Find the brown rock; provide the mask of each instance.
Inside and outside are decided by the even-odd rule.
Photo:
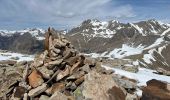
[[[151,80],[147,82],[147,86],[151,86],[158,87],[159,88],[170,92],[169,85],[170,87],[170,83],[165,82],[154,79]]]
[[[75,83],[77,86],[81,84],[84,80],[84,76],[83,76],[79,78],[75,81]]]
[[[64,90],[65,86],[65,84],[63,83],[56,83],[52,85],[51,90],[52,95],[53,94],[57,91],[61,91]]]
[[[170,93],[168,89],[167,88],[168,84],[167,86],[168,83],[162,82],[154,79],[152,80],[151,80],[147,82],[147,86],[142,89],[143,90],[141,100],[170,100]]]
[[[36,70],[31,71],[33,72],[28,76],[28,81],[30,86],[34,88],[40,86],[44,81],[41,75],[41,73]]]

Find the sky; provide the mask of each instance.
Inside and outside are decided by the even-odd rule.
[[[50,26],[55,28],[58,29],[68,29],[78,25],[85,20],[90,19],[96,19],[104,21],[113,20],[117,20],[121,22],[135,22],[143,20],[154,19],[162,21],[166,23],[170,23],[170,0],[0,0],[0,29],[16,30],[20,29],[31,28],[35,28],[35,27],[47,29]]]

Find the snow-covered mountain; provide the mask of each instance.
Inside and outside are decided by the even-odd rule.
[[[32,36],[37,38],[39,40],[43,40],[44,38],[44,36],[45,30],[38,28],[33,28],[35,29],[26,28],[28,29],[14,31],[2,30],[0,30],[0,35],[2,36],[6,36],[10,37],[16,34],[22,35],[26,33],[28,33],[32,35]]]
[[[90,54],[94,57],[106,57],[114,59],[129,59],[134,61],[141,65],[141,66],[153,68],[160,66],[166,69],[170,70],[170,58],[168,54],[170,54],[170,24],[163,23],[152,19],[150,20],[137,22],[135,23],[122,23],[118,21],[112,20],[107,22],[103,22],[98,20],[86,20],[79,25],[70,30],[66,31],[60,31],[54,30],[63,35],[70,41],[71,41],[75,48],[82,52],[87,53],[85,54]],[[42,29],[37,28],[33,29],[27,29],[18,31],[14,31],[0,30],[0,49],[4,49],[26,53],[35,53],[43,50],[43,43],[44,35],[45,31]]]

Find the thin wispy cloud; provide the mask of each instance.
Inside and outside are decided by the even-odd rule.
[[[159,15],[163,16],[162,20],[163,19],[165,19],[168,15],[165,7],[168,6],[168,0],[164,0],[164,2],[161,2],[161,0],[155,0],[157,1],[149,0],[140,0],[142,1],[134,0],[0,0],[0,29],[5,28],[11,28],[15,29],[16,28],[37,27],[47,28],[48,26],[52,26],[58,28],[67,28],[80,24],[83,20],[90,19],[97,19],[101,20],[116,19],[120,20],[131,21],[140,19],[151,18],[153,17],[161,19]],[[151,4],[153,6],[148,6]],[[169,18],[168,16],[167,19]]]
[[[47,25],[53,25],[64,26],[68,27],[76,25],[86,19],[96,19],[94,18],[101,19],[106,19],[109,17],[117,17],[115,18],[124,17],[133,17],[134,15],[132,7],[129,5],[115,6],[116,3],[111,0],[1,0],[0,3],[0,12],[1,16],[0,17],[0,21],[6,23],[9,21],[13,24],[19,24],[20,22],[21,26],[24,23],[36,24]]]

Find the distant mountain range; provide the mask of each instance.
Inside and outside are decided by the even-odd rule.
[[[68,31],[57,31],[62,34],[70,41],[71,41],[75,48],[82,52],[87,53],[94,57],[104,57],[122,59],[129,59],[135,62],[140,64],[141,66],[153,68],[160,67],[160,66],[165,69],[170,70],[170,24],[166,24],[152,19],[153,20],[142,21],[134,23],[123,23],[114,20],[106,22],[102,22],[98,20],[86,20],[79,25]],[[39,52],[43,50],[43,43],[44,35],[45,31],[41,29],[36,28],[34,29],[27,29],[19,31],[12,31],[0,30],[0,49],[4,49],[18,52],[27,53],[35,53]]]

